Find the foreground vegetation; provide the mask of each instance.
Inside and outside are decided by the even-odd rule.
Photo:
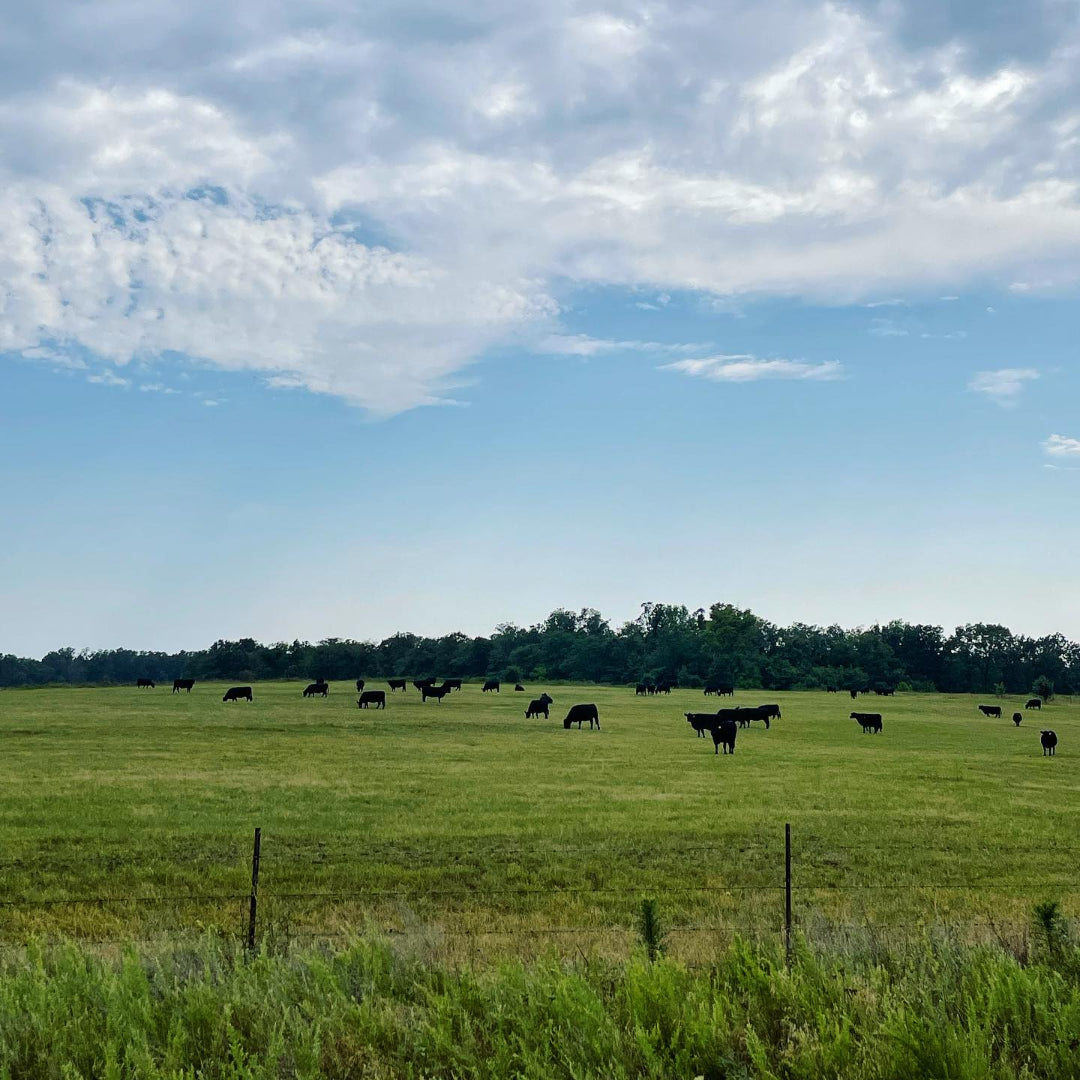
[[[692,969],[673,961],[649,962],[641,951],[624,963],[567,964],[549,956],[532,963],[508,962],[482,970],[441,968],[417,942],[359,939],[340,951],[293,951],[247,958],[235,950],[206,939],[166,951],[104,956],[76,946],[34,947],[0,962],[0,1078],[192,1078],[240,1080],[331,1077],[636,1078],[640,1077],[877,1080],[947,1077],[957,1080],[1065,1080],[1080,1077],[1080,953],[1072,943],[1042,939],[1040,954],[1023,962],[1001,950],[928,939],[899,952],[862,949],[814,951],[801,944],[789,973],[780,952],[737,941],[709,966]]]
[[[1077,886],[1080,708],[1059,699],[1015,729],[1007,718],[1022,701],[1004,698],[1005,719],[986,720],[970,696],[907,695],[858,703],[886,715],[883,735],[862,736],[845,695],[776,693],[784,719],[740,733],[735,757],[714,757],[711,742],[695,738],[681,714],[717,700],[686,689],[646,700],[625,687],[555,686],[552,719],[524,720],[524,694],[481,694],[478,684],[423,706],[415,690],[390,696],[386,711],[358,711],[350,686],[337,684],[327,699],[301,699],[301,683],[256,683],[254,703],[222,704],[223,684],[198,684],[190,695],[130,688],[21,690],[0,692],[0,940],[18,944],[37,934],[125,940],[211,927],[238,938],[247,920],[252,831],[263,828],[258,938],[271,944],[352,937],[360,926],[423,937],[445,963],[559,953],[601,959],[627,957],[641,899],[654,898],[670,931],[669,956],[695,963],[709,961],[738,934],[775,942],[784,922],[784,823],[792,822],[795,924],[815,936],[875,932],[891,943],[944,924],[965,940],[1013,944],[1038,900],[1059,900],[1068,916],[1080,915]],[[597,702],[604,730],[564,731],[560,721],[572,702]],[[1061,739],[1057,758],[1042,758],[1037,728],[1054,727]],[[736,704],[769,700],[739,694]]]
[[[898,621],[850,630],[797,623],[784,628],[726,603],[691,612],[685,606],[646,603],[637,618],[615,628],[595,610],[556,610],[544,621],[527,629],[503,623],[489,637],[451,633],[435,639],[401,632],[378,643],[348,640],[262,644],[250,639],[217,642],[207,649],[172,654],[121,649],[78,652],[68,647],[51,651],[39,660],[0,655],[0,687],[49,684],[131,684],[140,676],[166,682],[178,677],[227,680],[392,678],[410,675],[475,678],[500,677],[508,682],[571,681],[612,684],[659,680],[697,688],[708,682],[778,690],[853,689],[882,686],[913,690],[950,692],[1067,693],[1080,685],[1080,645],[1056,633],[1033,639],[996,624],[968,624],[948,633],[941,627]]]

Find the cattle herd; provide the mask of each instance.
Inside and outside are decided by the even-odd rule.
[[[722,708],[713,713],[687,712],[684,716],[699,738],[711,735],[715,753],[734,754],[738,730],[760,721],[768,731],[772,721],[783,718],[778,703],[751,707]],[[462,689],[462,679],[446,679],[441,682],[432,677],[412,681],[412,686],[420,692],[422,704],[432,699],[441,705],[443,698]],[[573,705],[562,723],[566,730],[576,723],[579,729],[585,720],[599,731],[600,725],[597,705],[589,703]],[[356,679],[355,684],[358,693],[357,706],[362,709],[386,709],[387,696],[384,690],[367,690],[365,679]],[[864,734],[882,734],[884,717],[879,713],[852,711],[849,717],[859,724]],[[526,719],[543,717],[548,720],[554,700],[547,692],[529,702],[524,714]],[[677,683],[658,681],[638,683],[635,687],[635,696],[669,695]],[[328,697],[331,686],[325,679],[320,678],[304,687],[303,698]],[[245,700],[253,703],[252,686],[235,686],[228,689],[222,698],[223,702]],[[1055,756],[1059,736],[1052,730],[1040,730],[1040,739],[1044,756]],[[704,687],[705,696],[734,696],[735,688],[732,684],[712,683]],[[191,678],[173,679],[172,694],[191,691],[197,680]],[[979,704],[978,709],[986,718],[1001,719],[1002,707]],[[501,682],[495,678],[483,681],[481,693],[501,693]],[[387,679],[390,692],[406,691],[410,681],[402,679]],[[136,680],[136,689],[155,689],[156,683],[147,677]],[[1042,699],[1033,698],[1026,701],[1025,710],[1042,710]],[[893,696],[892,687],[877,687],[872,691],[880,696]],[[1022,712],[1014,712],[1011,718],[1014,725],[1019,728],[1023,720]],[[524,693],[525,687],[518,682],[513,689]],[[860,691],[852,689],[849,693],[854,700]],[[836,688],[828,687],[828,692],[836,692]]]

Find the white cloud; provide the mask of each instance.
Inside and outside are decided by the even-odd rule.
[[[115,375],[112,371],[106,370],[104,371],[87,376],[87,381],[94,384],[116,387],[128,387],[131,380]]]
[[[1044,452],[1052,457],[1069,459],[1080,458],[1080,439],[1064,436],[1057,434],[1052,434],[1043,444]]]
[[[898,33],[893,4],[865,8],[787,0],[706,9],[620,0],[591,13],[562,0],[515,8],[466,3],[423,15],[299,3],[271,9],[237,0],[244,16],[228,21],[206,4],[162,0],[150,34],[136,5],[118,0],[106,21],[43,8],[32,64],[13,36],[0,42],[0,351],[50,349],[114,362],[184,353],[222,369],[245,371],[386,412],[446,399],[465,367],[494,345],[540,341],[559,329],[555,294],[595,285],[633,288],[646,311],[677,289],[728,308],[761,292],[885,308],[914,293],[949,297],[973,280],[1015,284],[1017,295],[1080,276],[1080,96],[1074,60],[1080,30],[1055,24],[1043,53],[987,53],[976,63],[963,35],[937,48],[910,49]]]
[[[662,366],[662,370],[670,370],[718,382],[748,382],[766,379],[784,379],[829,381],[839,379],[842,375],[842,365],[836,361],[813,363],[783,359],[761,359],[749,354],[733,354],[676,361]]]
[[[977,372],[969,383],[969,390],[984,394],[1001,405],[1012,405],[1023,391],[1025,384],[1039,378],[1039,372],[1033,369],[1010,369]]]

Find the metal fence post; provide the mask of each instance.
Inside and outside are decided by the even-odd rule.
[[[791,859],[791,824],[786,822],[785,829],[785,943],[786,965],[790,970],[792,955],[792,882]]]
[[[254,832],[254,844],[252,862],[252,871],[247,946],[250,952],[255,950],[256,936],[257,901],[260,857],[261,829],[257,827]]]

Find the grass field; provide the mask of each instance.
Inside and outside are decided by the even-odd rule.
[[[267,936],[348,935],[365,926],[418,935],[446,956],[507,950],[625,951],[642,897],[656,898],[674,953],[692,959],[728,942],[733,930],[770,935],[783,926],[783,823],[793,824],[794,912],[806,930],[910,933],[945,924],[991,939],[1029,925],[1032,903],[1049,898],[1080,914],[1080,706],[1057,700],[1016,729],[1007,717],[1024,702],[1001,700],[1005,720],[986,720],[971,697],[901,695],[856,706],[885,714],[883,735],[862,735],[847,696],[810,693],[739,693],[736,705],[779,701],[784,719],[740,733],[734,757],[714,756],[711,741],[695,739],[682,713],[717,706],[694,690],[644,700],[625,687],[554,686],[551,720],[524,720],[527,693],[482,694],[475,682],[439,703],[421,704],[416,690],[389,695],[386,711],[358,711],[350,686],[335,684],[328,699],[303,700],[299,683],[257,683],[254,703],[221,703],[223,685],[199,683],[190,695],[130,688],[3,691],[0,701],[0,940],[19,943],[37,931],[96,938],[151,937],[204,926],[238,932],[247,913],[252,829],[263,828],[259,923]],[[604,730],[564,731],[560,720],[575,702],[597,702]],[[1042,758],[1038,730],[1052,726],[1061,738],[1057,758]]]

